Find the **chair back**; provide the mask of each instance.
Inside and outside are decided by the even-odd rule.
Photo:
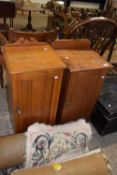
[[[27,32],[17,31],[13,31],[13,29],[10,29],[9,36],[9,40],[10,42],[14,42],[18,39],[22,37],[26,39],[29,39],[33,37],[34,38],[38,41],[43,42],[52,43],[57,37],[57,31],[55,30],[48,31],[38,32]]]
[[[111,48],[111,50],[116,39],[117,31],[117,25],[115,21],[111,19],[104,17],[93,17],[88,19],[87,19],[76,25],[71,31],[68,37],[69,38],[86,38],[90,40],[91,42],[91,48],[96,51],[101,55],[103,55],[103,54],[108,47],[110,46]]]

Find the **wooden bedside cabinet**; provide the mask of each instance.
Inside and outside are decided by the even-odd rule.
[[[55,52],[49,45],[44,43],[40,43],[39,45],[17,46],[10,45],[3,48],[3,52],[5,57],[8,79],[8,91],[10,102],[10,108],[12,113],[14,125],[17,133],[25,131],[27,127],[31,124],[35,122],[41,122],[49,124],[54,124],[56,119],[56,114],[62,79],[64,68],[66,67],[59,57]]]
[[[95,52],[93,51],[85,51],[77,50],[69,49],[71,50],[65,49],[57,49],[56,51],[63,61],[67,66],[67,70],[65,71],[62,86],[57,115],[58,119],[58,121],[62,123],[74,120],[76,120],[79,118],[84,118],[88,121],[90,119],[92,111],[97,100],[99,94],[106,74],[111,65]]]

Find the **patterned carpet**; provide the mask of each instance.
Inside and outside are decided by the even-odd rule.
[[[117,161],[117,132],[101,137],[96,131],[92,125],[91,125],[93,133],[93,135],[92,139],[91,144],[96,145],[102,149],[102,153],[103,152],[108,156],[112,169],[113,175],[117,175],[117,167],[116,169]],[[6,89],[1,89],[0,87],[0,136],[7,135],[14,133],[11,119],[10,114],[8,108],[6,93]],[[0,175],[2,175],[1,172]]]

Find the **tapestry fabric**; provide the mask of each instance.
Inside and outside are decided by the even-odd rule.
[[[81,119],[78,121],[67,124],[55,126],[53,126],[42,124],[36,123],[30,126],[27,131],[26,155],[26,160],[25,167],[32,167],[50,164],[53,162],[61,162],[75,157],[84,153],[88,152],[88,142],[91,138],[92,134],[91,128],[89,124],[84,121],[86,120]]]

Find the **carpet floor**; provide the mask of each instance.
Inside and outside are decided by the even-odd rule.
[[[100,147],[103,153],[105,153],[109,159],[111,167],[112,167],[112,175],[117,175],[117,132],[104,136],[100,136],[92,125],[91,125],[93,133],[92,140],[91,142],[98,147]],[[14,131],[10,114],[8,107],[6,92],[6,90],[5,88],[1,89],[0,87],[0,136],[2,136],[12,134],[14,133]]]

